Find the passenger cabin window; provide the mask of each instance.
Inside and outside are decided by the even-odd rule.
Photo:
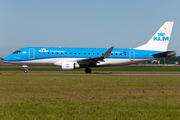
[[[110,54],[113,55],[113,53]]]
[[[63,52],[60,53],[63,54]]]
[[[87,54],[90,55],[90,53]]]
[[[83,54],[86,55],[86,53]]]
[[[51,53],[54,54],[54,52]]]
[[[45,52],[42,53],[45,54]]]
[[[99,55],[99,53],[96,54]]]
[[[76,53],[73,54],[76,55]]]
[[[41,54],[41,52],[38,53]]]
[[[59,52],[55,53],[58,54],[58,53]]]

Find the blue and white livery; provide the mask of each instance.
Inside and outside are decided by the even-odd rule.
[[[56,66],[61,67],[62,70],[73,70],[79,68],[85,68],[85,72],[87,73],[91,73],[91,67],[117,66],[120,66],[133,64],[140,63],[153,60],[158,59],[169,57],[176,55],[177,54],[173,51],[167,51],[167,49],[170,39],[172,29],[173,25],[174,22],[165,22],[164,24],[154,35],[147,43],[141,46],[137,47],[133,49],[126,49],[114,48],[114,46],[113,46],[109,48],[78,48],[48,47],[28,47],[19,49],[8,56],[4,59],[4,62],[13,64],[17,64],[21,65],[25,68],[24,71],[26,74],[29,70],[27,69],[28,65],[45,65]]]

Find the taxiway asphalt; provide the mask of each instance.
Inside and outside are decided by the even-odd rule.
[[[180,75],[180,74],[174,73],[92,73],[88,74],[84,73],[0,73],[3,74],[16,75],[14,74],[19,75]]]

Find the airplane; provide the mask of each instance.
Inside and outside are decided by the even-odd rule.
[[[85,68],[85,72],[87,73],[91,73],[91,67],[110,67],[121,66],[140,63],[169,57],[176,55],[175,51],[167,51],[167,49],[170,39],[172,29],[174,22],[165,22],[162,26],[152,37],[147,43],[138,47],[134,48],[126,49],[114,48],[114,46],[113,46],[109,48],[77,48],[49,47],[27,47],[19,49],[14,52],[8,56],[3,60],[6,63],[21,65],[24,67],[24,73],[28,73],[28,65],[41,65],[56,66],[61,67],[62,70],[72,70],[80,68]]]

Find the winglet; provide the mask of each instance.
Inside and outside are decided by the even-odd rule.
[[[114,47],[113,45],[102,57],[107,58],[105,57],[109,57]]]

